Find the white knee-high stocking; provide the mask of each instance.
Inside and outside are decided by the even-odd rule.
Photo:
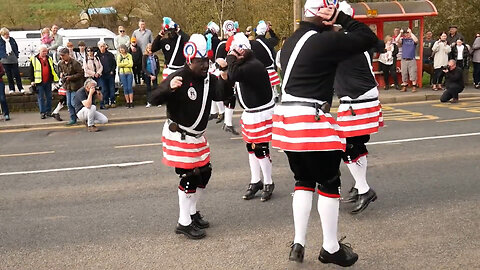
[[[367,170],[367,156],[361,156],[357,161],[356,163],[350,163],[346,165],[349,169],[355,181],[355,188],[358,189],[358,194],[363,194],[367,192],[370,188],[367,182],[366,176]]]
[[[322,247],[328,252],[332,254],[339,250],[339,246],[337,236],[338,225],[339,205],[339,198],[331,198],[319,195],[317,208],[320,216],[323,234],[323,243]]]
[[[256,183],[260,181],[261,179],[261,169],[260,164],[257,158],[256,158],[255,154],[251,153],[249,153],[249,162],[251,173],[251,182],[249,183]]]
[[[270,157],[266,156],[268,157],[261,158],[257,158],[262,171],[263,176],[264,184],[272,184],[273,182],[271,175],[272,173],[272,163]]]
[[[179,206],[179,216],[178,223],[184,226],[186,226],[190,225],[192,221],[190,215],[190,210],[192,202],[192,194],[190,193],[188,194],[183,191],[179,189],[178,188]]]
[[[313,191],[297,190],[294,193],[292,204],[294,221],[295,233],[294,243],[298,243],[305,247],[308,223],[312,206],[313,195]]]
[[[196,193],[192,193],[192,202],[190,208],[190,215],[194,215],[197,211],[197,204],[204,192],[204,189],[202,188],[198,188],[197,186]]]
[[[233,115],[234,109],[231,109],[226,107],[225,110],[225,116],[224,121],[225,125],[229,126],[233,126]]]

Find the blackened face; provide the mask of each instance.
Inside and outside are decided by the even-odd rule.
[[[193,73],[197,76],[202,77],[206,77],[208,73],[209,66],[209,62],[208,58],[194,58],[188,66],[189,66]]]

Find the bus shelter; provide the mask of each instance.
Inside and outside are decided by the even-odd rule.
[[[418,80],[417,84],[421,87],[422,83],[423,50],[424,22],[426,16],[437,16],[438,12],[434,4],[428,0],[418,0],[414,1],[399,1],[377,2],[362,2],[349,4],[355,9],[354,18],[368,25],[372,30],[377,35],[379,39],[383,40],[386,35],[394,36],[394,28],[406,29],[410,28],[415,36],[419,39],[416,51],[417,73]],[[373,61],[374,72],[377,80],[380,86],[384,86],[384,80],[378,65],[378,54],[375,54]],[[397,75],[401,83],[400,64],[400,53],[397,58]]]

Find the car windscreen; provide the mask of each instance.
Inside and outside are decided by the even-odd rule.
[[[78,43],[81,41],[85,42],[86,46],[89,47],[97,47],[97,45],[100,40],[99,38],[79,38],[77,39],[69,39],[69,41],[73,43],[74,47],[78,47]]]
[[[114,39],[112,38],[104,38],[104,41],[109,49],[110,51],[110,49],[113,50],[115,49],[114,43]]]

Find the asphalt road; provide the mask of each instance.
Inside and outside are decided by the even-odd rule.
[[[293,180],[285,155],[273,150],[275,191],[272,200],[263,203],[257,198],[246,202],[241,197],[250,179],[247,156],[243,142],[220,130],[220,125],[210,124],[207,137],[211,146],[214,173],[199,208],[211,224],[204,239],[195,242],[173,232],[178,213],[177,176],[161,163],[161,133],[163,122],[144,122],[102,126],[102,131],[94,134],[86,132],[84,127],[72,128],[50,128],[20,132],[0,132],[0,269],[337,269],[320,263],[317,259],[322,239],[319,219],[315,205],[312,210],[304,264],[288,263],[289,244],[293,237],[291,198]],[[341,205],[339,238],[343,235],[361,257],[353,269],[477,269],[480,256],[480,180],[480,99],[471,99],[455,105],[432,102],[384,105],[386,127],[371,138],[368,180],[380,198],[359,215],[349,215],[349,205]],[[342,165],[343,192],[348,191],[353,181],[346,167]],[[145,162],[135,166],[126,166],[133,162]]]

